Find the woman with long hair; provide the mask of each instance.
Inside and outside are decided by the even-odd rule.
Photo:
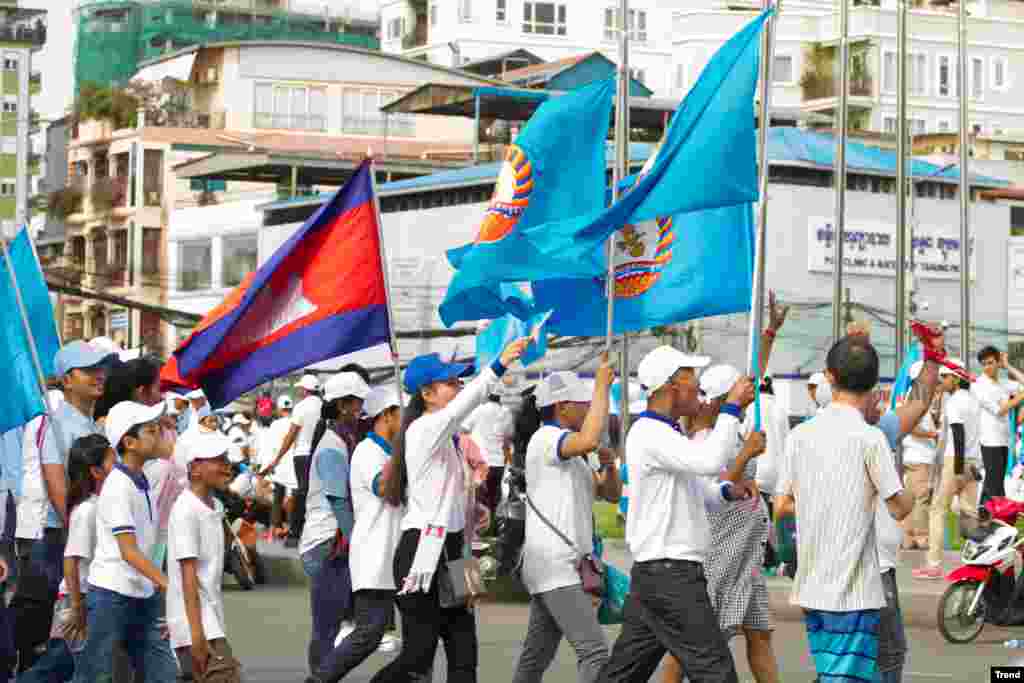
[[[527,507],[525,540],[523,549],[522,580],[531,596],[530,617],[524,644],[513,679],[514,683],[539,683],[553,659],[563,636],[572,644],[577,656],[580,682],[594,682],[608,658],[608,645],[596,615],[594,596],[585,592],[578,569],[579,555],[593,554],[593,506],[597,496],[615,504],[622,490],[612,451],[602,448],[600,471],[596,472],[587,458],[599,448],[609,410],[609,392],[615,373],[605,356],[598,370],[593,394],[573,372],[556,372],[545,379],[536,392],[535,402],[543,423],[530,438],[526,458]]]
[[[68,539],[64,555],[64,580],[60,586],[49,644],[45,655],[29,670],[18,677],[20,683],[51,683],[71,680],[75,670],[75,657],[86,637],[86,609],[84,595],[88,590],[88,568],[95,549],[96,501],[105,479],[113,468],[116,456],[105,435],[93,434],[76,439],[69,452],[69,469],[68,507],[70,519]]]
[[[470,370],[468,365],[443,362],[436,353],[418,357],[410,363],[403,378],[406,391],[411,395],[396,442],[394,456],[396,475],[387,482],[384,498],[393,505],[407,505],[401,527],[403,531],[394,558],[394,575],[398,591],[397,604],[402,616],[403,648],[398,657],[373,678],[380,683],[420,678],[431,670],[439,637],[445,644],[449,683],[475,682],[478,656],[475,618],[471,607],[441,608],[436,575],[446,562],[464,557],[464,532],[467,517],[466,466],[455,439],[462,422],[471,411],[486,400],[509,365],[520,358],[530,339],[522,339],[512,342],[495,361],[463,389],[460,378]]]

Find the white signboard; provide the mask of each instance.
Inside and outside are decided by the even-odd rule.
[[[845,225],[844,273],[882,277],[895,277],[896,265],[895,224],[859,221]],[[952,225],[947,227],[915,226],[913,243],[915,272],[918,278],[933,279],[958,280],[960,276],[960,243],[958,226]],[[835,231],[832,218],[812,216],[808,223],[808,269],[812,272],[832,273]],[[970,268],[973,281],[976,271],[976,254],[971,237]]]

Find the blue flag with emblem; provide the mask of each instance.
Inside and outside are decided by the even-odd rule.
[[[765,10],[718,50],[674,114],[657,158],[631,191],[610,207],[588,214],[561,214],[552,224],[532,225],[525,230],[528,239],[541,254],[558,254],[561,258],[582,259],[590,257],[618,230],[691,212],[749,204],[758,200],[758,185],[754,96],[759,76],[760,36],[765,22],[773,10]],[[691,243],[687,234],[687,249]]]
[[[3,363],[0,363],[0,386],[5,387],[4,409],[0,411],[0,433],[25,424],[45,411],[37,375],[15,292],[11,269],[24,305],[44,376],[52,376],[54,372],[54,359],[59,348],[56,326],[47,285],[34,253],[27,230],[23,228],[8,246],[10,269],[7,260],[0,260],[0,328]]]
[[[530,226],[596,211],[605,206],[606,145],[615,88],[614,80],[609,77],[562,96],[550,98],[540,106],[509,148],[500,172],[493,197],[481,223],[475,243],[448,252],[448,260],[456,271],[439,310],[442,321],[449,326],[459,321],[497,318],[509,312],[516,298],[504,297],[498,283],[534,281],[554,276],[592,276],[600,273],[601,263],[588,255],[568,259],[553,253],[541,254],[524,236],[523,231]]]

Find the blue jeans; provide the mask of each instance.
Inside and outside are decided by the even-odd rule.
[[[308,651],[308,662],[310,673],[314,674],[320,671],[324,658],[334,650],[334,642],[340,630],[341,622],[352,618],[352,585],[347,555],[329,559],[334,539],[321,544],[302,554],[303,568],[310,580],[312,625],[312,633]]]
[[[122,641],[134,670],[141,673],[144,683],[174,683],[177,675],[177,665],[168,642],[163,639],[158,623],[162,610],[163,596],[157,593],[149,598],[133,598],[115,592],[92,586],[86,596],[88,634],[84,649],[78,659],[78,667],[73,680],[77,683],[93,683],[98,678],[112,673],[115,641]]]
[[[53,638],[49,641],[46,653],[34,664],[32,668],[17,677],[17,683],[64,683],[72,680],[75,670],[75,658],[64,639]]]

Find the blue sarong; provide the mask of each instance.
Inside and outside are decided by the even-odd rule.
[[[868,610],[849,612],[832,612],[805,610],[805,621],[808,639],[820,683],[846,683],[859,681],[872,682],[877,680],[877,664],[880,610]]]

